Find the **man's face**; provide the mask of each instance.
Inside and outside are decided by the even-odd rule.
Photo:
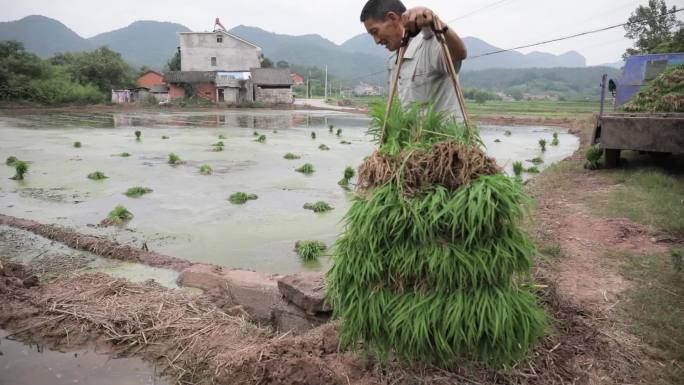
[[[385,46],[390,51],[395,51],[399,49],[401,45],[401,41],[403,37],[403,27],[401,23],[401,18],[393,12],[389,12],[386,16],[384,20],[379,20],[372,18],[367,19],[364,23],[364,25],[367,31],[373,38],[376,44]]]

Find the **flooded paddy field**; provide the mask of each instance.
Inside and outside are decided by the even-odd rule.
[[[0,213],[73,228],[82,233],[99,235],[188,260],[268,272],[286,273],[304,270],[325,270],[330,264],[328,257],[315,264],[303,264],[293,250],[296,240],[316,239],[332,244],[342,229],[341,221],[354,195],[337,185],[346,166],[357,167],[375,146],[366,134],[370,119],[363,115],[315,111],[232,110],[207,112],[119,113],[51,113],[0,117],[0,159],[15,156],[29,163],[29,171],[24,181],[9,180],[14,174],[13,168],[0,164]],[[564,130],[544,127],[480,126],[480,133],[490,155],[510,174],[513,161],[523,161],[526,168],[534,165],[524,161],[540,156],[544,161],[540,169],[572,154],[579,146],[578,139]],[[124,205],[135,217],[123,227],[103,227],[98,225],[116,205]],[[326,200],[336,209],[324,215],[303,209],[303,204]],[[236,192],[255,193],[259,197],[242,205],[231,204],[227,197]],[[154,191],[139,198],[128,198],[123,193],[133,186],[147,187]],[[176,153],[185,163],[176,166],[168,165],[168,153]],[[310,162],[316,171],[306,176],[294,170]],[[100,170],[109,178],[98,181],[88,179],[86,175]],[[202,175],[199,168],[206,163],[213,169],[212,175]],[[543,138],[548,142],[547,151],[542,153],[537,142]],[[557,131],[560,145],[551,147],[552,133]],[[301,159],[287,160],[282,157],[289,152],[300,155]],[[214,151],[213,143],[224,142],[223,151]],[[266,136],[265,143],[257,143],[255,133]],[[141,131],[141,141],[136,140],[135,131]],[[329,151],[318,149],[324,143]],[[126,268],[118,265],[113,270]]]

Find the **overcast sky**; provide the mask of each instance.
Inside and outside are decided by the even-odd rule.
[[[365,0],[152,0],[0,0],[0,21],[10,21],[34,14],[38,14],[57,19],[83,37],[91,37],[97,34],[124,27],[137,20],[154,20],[180,23],[195,31],[211,30],[217,15],[228,29],[240,24],[259,27],[276,33],[293,35],[318,34],[338,44],[365,31],[358,18]],[[474,36],[500,48],[509,48],[623,23],[639,4],[647,4],[646,0],[417,0],[403,0],[407,7],[422,5],[430,7],[462,36]],[[558,54],[574,50],[586,56],[589,66],[617,61],[631,42],[624,38],[624,28],[617,28],[609,31],[529,49],[522,52],[534,50]],[[668,7],[684,8],[684,0],[667,0]]]

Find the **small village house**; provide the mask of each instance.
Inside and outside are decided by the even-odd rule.
[[[296,73],[292,73],[291,76],[293,85],[304,85],[305,83],[305,79],[300,75]]]
[[[269,104],[290,104],[294,103],[292,84],[292,79],[288,68],[251,68],[254,101]]]

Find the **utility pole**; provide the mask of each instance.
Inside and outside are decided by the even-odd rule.
[[[310,91],[310,84],[311,70],[308,71],[307,84],[307,99],[309,99],[311,98]]]
[[[328,67],[326,64],[325,71],[325,85],[324,96],[324,100],[327,100],[328,98]]]

